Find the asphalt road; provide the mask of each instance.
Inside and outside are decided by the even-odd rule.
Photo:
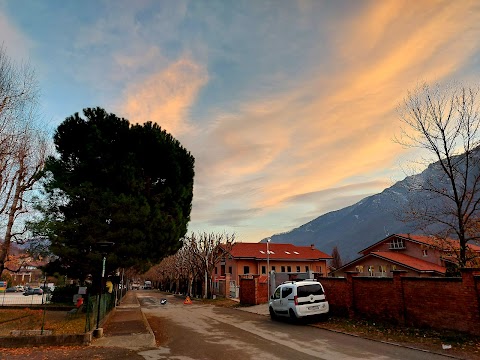
[[[136,293],[142,308],[157,337],[158,348],[137,352],[147,360],[166,359],[198,360],[203,359],[219,360],[276,359],[290,359],[301,360],[317,359],[332,360],[369,359],[373,360],[402,359],[416,360],[435,359],[448,359],[448,357],[337,333],[305,325],[286,322],[271,321],[269,317],[240,310],[204,305],[194,301],[192,305],[184,305],[183,300],[170,295],[166,296],[155,292],[144,291]],[[166,305],[160,305],[160,297],[166,297],[168,301]]]

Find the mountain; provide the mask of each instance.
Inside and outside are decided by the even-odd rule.
[[[399,220],[399,214],[404,210],[407,203],[413,201],[419,201],[420,196],[425,196],[424,202],[427,195],[412,191],[419,182],[424,182],[428,179],[433,179],[438,185],[442,183],[443,175],[439,168],[438,163],[434,163],[421,173],[416,175],[410,176],[379,193],[365,198],[355,204],[342,209],[325,214],[291,231],[270,236],[271,241],[277,243],[290,243],[301,246],[306,246],[314,244],[316,248],[328,254],[332,253],[333,246],[337,246],[343,262],[345,263],[359,257],[359,251],[394,233],[410,233],[421,234],[413,223],[407,223]],[[430,230],[434,230],[433,226]]]

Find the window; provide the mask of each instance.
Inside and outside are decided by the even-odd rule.
[[[281,288],[277,288],[274,294],[273,293],[273,298],[276,299],[280,299],[280,294]]]
[[[379,272],[382,273],[386,273],[386,266],[384,265],[379,265]]]
[[[287,266],[287,272],[291,272],[291,266]]]
[[[369,266],[368,267],[368,271],[370,276],[374,276],[374,267],[375,266],[371,265]]]
[[[364,271],[364,266],[362,265],[357,265],[355,268],[356,271],[360,273],[363,273]]]
[[[282,291],[281,297],[284,298],[285,298],[293,292],[293,288],[289,287],[284,287],[283,286]]]
[[[308,272],[309,270],[309,266],[305,266],[305,271]]]
[[[296,266],[296,272],[300,272],[300,266]]]
[[[396,265],[391,265],[391,270],[394,271],[397,269]]]
[[[249,268],[249,266],[244,266],[244,274],[249,274],[250,273]]]
[[[217,267],[215,267],[214,272],[216,276],[218,273]]]
[[[405,248],[404,244],[403,239],[400,239],[394,238],[390,244],[389,243],[389,248],[392,249],[403,249]]]
[[[229,266],[229,273],[232,274],[232,268],[233,267]]]
[[[428,250],[427,249],[423,249],[422,251],[423,257],[427,257],[428,255]]]
[[[266,274],[266,266],[262,266],[262,271],[261,269],[262,273],[262,274]]]
[[[307,297],[310,295],[323,295],[324,293],[323,288],[318,284],[310,284],[312,285],[307,285],[299,286],[297,289],[297,296],[300,297]]]
[[[276,267],[275,266],[271,266],[271,270],[274,271],[276,270]]]
[[[285,266],[281,266],[281,272],[285,272]]]

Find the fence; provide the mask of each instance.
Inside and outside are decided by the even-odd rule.
[[[30,327],[26,330],[38,330],[43,332],[45,324],[52,326],[57,329],[68,329],[76,333],[88,332],[96,328],[97,324],[100,325],[105,317],[116,305],[126,293],[127,289],[102,294],[100,301],[98,295],[85,296],[83,304],[78,308],[73,305],[73,300],[70,305],[51,303],[50,298],[50,294],[24,296],[23,293],[0,293],[0,304],[5,313],[10,311],[12,319],[7,313],[4,320],[10,323],[18,319],[25,318],[23,324],[17,323],[21,327]],[[8,331],[7,327],[0,324],[0,328],[4,327],[4,332],[0,331],[1,335],[8,335]],[[24,323],[28,320],[29,325]],[[19,310],[22,314],[18,314]]]

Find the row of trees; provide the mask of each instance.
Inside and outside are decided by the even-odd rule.
[[[192,233],[182,239],[183,245],[177,253],[164,259],[157,265],[151,268],[145,275],[161,285],[167,290],[187,293],[191,295],[196,295],[198,290],[193,286],[202,282],[203,294],[204,299],[211,293],[211,275],[215,267],[225,255],[224,251],[220,250],[220,246],[225,251],[229,251],[235,242],[235,234],[230,234],[204,233]]]

